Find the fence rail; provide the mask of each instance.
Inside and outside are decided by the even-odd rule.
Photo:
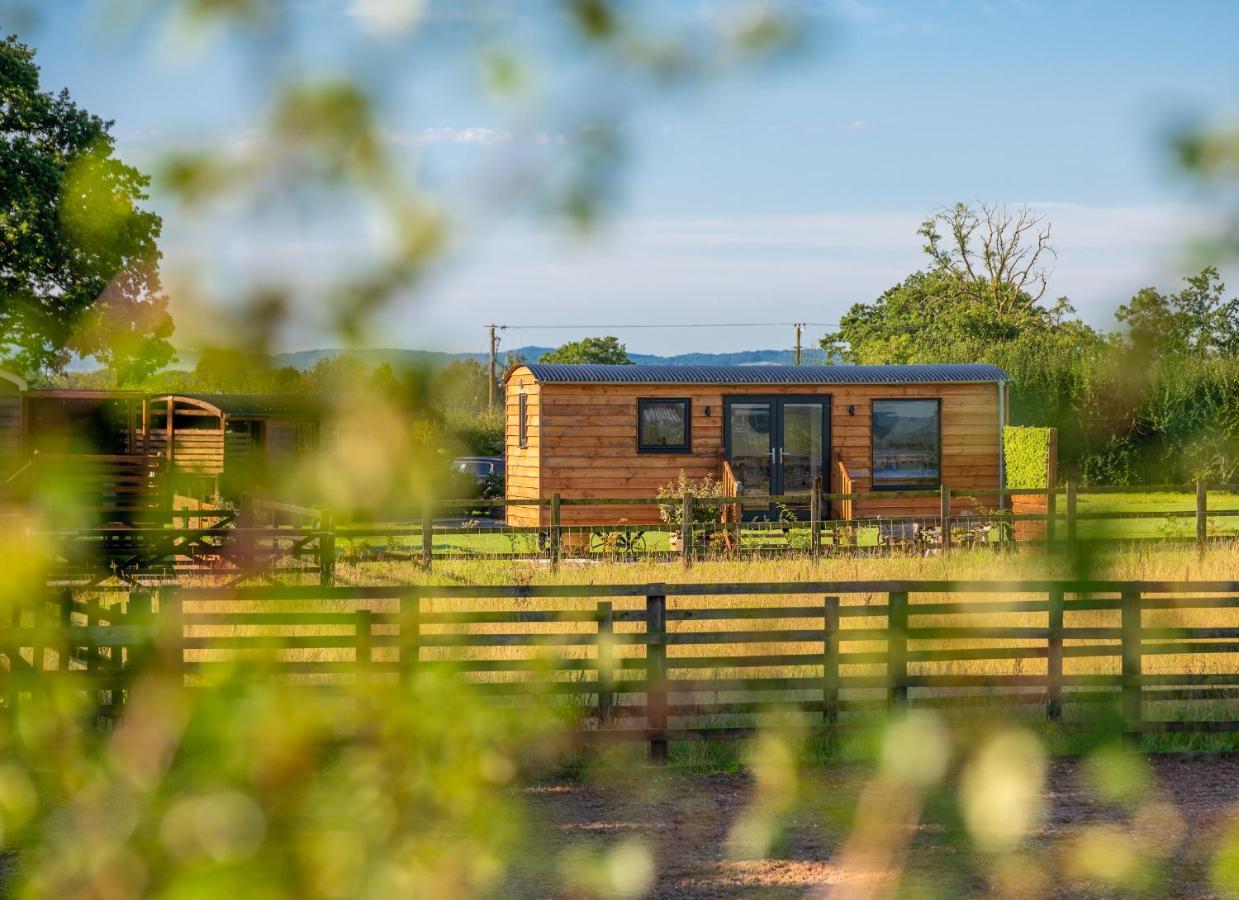
[[[1066,730],[1115,729],[1134,744],[1149,734],[1239,732],[1239,582],[974,582],[878,581],[746,584],[199,588],[136,592],[109,606],[88,594],[67,592],[18,614],[0,634],[5,709],[38,700],[50,680],[67,679],[94,695],[101,718],[122,715],[129,683],[154,645],[162,646],[189,691],[213,670],[250,664],[257,676],[349,690],[359,685],[396,692],[421,673],[450,673],[495,702],[555,703],[575,711],[568,729],[581,741],[644,741],[653,760],[663,761],[671,741],[745,736],[761,726],[768,712],[792,710],[811,719],[813,731],[831,733],[873,727],[875,713],[920,705],[948,711],[1005,707],[1026,722]]]
[[[937,554],[956,548],[1009,549],[1013,548],[1066,549],[1103,541],[1155,540],[1204,546],[1218,540],[1239,540],[1239,502],[1218,509],[1216,497],[1239,493],[1235,484],[1149,485],[1122,489],[1130,493],[1194,489],[1193,509],[1079,509],[1082,496],[1115,494],[1114,487],[1082,488],[1069,481],[1063,488],[964,492],[944,486],[939,490],[744,496],[745,504],[775,502],[798,504],[809,518],[773,517],[765,521],[739,522],[735,497],[696,498],[562,498],[555,495],[543,501],[484,501],[497,507],[531,505],[549,509],[549,522],[539,526],[512,526],[494,521],[436,517],[435,513],[467,510],[469,501],[447,501],[427,510],[418,522],[338,525],[328,511],[262,501],[243,502],[238,511],[176,510],[180,526],[127,526],[35,533],[57,551],[56,575],[67,583],[102,583],[114,578],[132,584],[174,581],[192,575],[233,583],[255,577],[317,577],[321,584],[332,584],[340,563],[360,572],[373,563],[410,562],[429,568],[437,559],[540,559],[554,566],[569,558],[600,560],[677,559],[686,566],[700,556]],[[935,510],[926,514],[833,520],[823,515],[837,503],[874,497],[886,499],[939,499]],[[618,522],[605,512],[610,506],[676,503],[679,520],[676,524],[646,525]],[[573,506],[599,508],[599,524],[564,524],[562,509]],[[1162,522],[1164,527],[1131,534],[1132,525]],[[985,509],[978,500],[1001,498],[1002,509]],[[1027,501],[1041,501],[1031,512]]]

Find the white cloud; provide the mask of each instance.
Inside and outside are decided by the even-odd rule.
[[[588,324],[599,321],[641,323],[677,322],[834,321],[854,302],[870,301],[926,263],[917,231],[925,210],[616,220],[592,240],[570,240],[547,228],[509,229],[488,233],[464,226],[457,234],[471,236],[424,286],[397,304],[378,325],[376,340],[389,346],[477,349],[483,346],[480,322]],[[1030,205],[1051,219],[1057,251],[1049,296],[1067,295],[1090,323],[1111,328],[1113,309],[1145,284],[1174,289],[1199,263],[1186,258],[1191,239],[1214,232],[1218,219],[1198,208],[1171,203],[1105,207],[1047,201]],[[289,347],[313,347],[331,339],[317,327],[320,288],[366,262],[382,238],[351,223],[316,234],[238,233],[225,242],[176,229],[165,250],[172,269],[205,246],[213,249],[202,265],[219,277],[220,296],[272,281],[289,284],[298,304],[299,337]],[[698,332],[645,330],[619,334],[636,351],[733,350],[786,344],[783,330],[703,329]],[[566,333],[529,331],[510,335],[511,345],[563,341]]]
[[[524,142],[542,145],[563,144],[566,140],[565,134],[557,132],[544,132],[523,133],[491,127],[477,126],[473,127],[432,127],[413,132],[388,132],[386,136],[391,143],[403,146],[434,144],[454,144],[495,145]]]
[[[410,142],[422,144],[436,143],[477,144],[489,145],[509,142],[514,135],[510,131],[488,127],[469,127],[463,128],[439,127],[423,129],[415,134]]]
[[[368,34],[378,37],[397,35],[410,29],[420,21],[425,13],[427,4],[426,0],[351,0],[347,13],[360,21],[362,29]]]
[[[868,21],[879,17],[880,13],[878,9],[860,0],[829,0],[826,5],[828,12],[840,18],[856,21]]]

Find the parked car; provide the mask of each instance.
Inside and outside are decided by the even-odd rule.
[[[453,460],[450,467],[453,476],[458,485],[458,493],[464,499],[476,498],[483,500],[503,498],[505,490],[505,466],[504,459],[500,457],[460,457]],[[470,515],[480,515],[500,519],[503,515],[503,506],[489,507],[479,503],[478,507],[468,511]]]
[[[481,484],[490,476],[503,477],[505,472],[504,458],[498,457],[491,457],[471,456],[457,458],[452,461],[451,466],[452,470],[460,474],[473,476]]]

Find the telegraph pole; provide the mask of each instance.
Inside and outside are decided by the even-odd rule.
[[[505,327],[491,323],[487,326],[489,335],[489,372],[488,395],[488,412],[494,414],[495,391],[497,380],[496,376],[497,356],[499,341],[497,331]]]
[[[802,363],[802,346],[801,342],[803,323],[794,323],[795,333],[794,362],[795,366],[799,367]]]

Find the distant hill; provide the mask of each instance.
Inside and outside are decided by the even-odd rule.
[[[321,360],[350,355],[372,366],[387,363],[396,368],[414,366],[443,366],[459,360],[471,359],[483,364],[488,362],[488,353],[448,353],[436,351],[393,349],[346,350],[342,349],[314,349],[275,355],[275,363],[303,370],[311,368]],[[667,356],[631,353],[630,357],[634,363],[650,365],[789,365],[794,362],[793,351],[768,349],[717,353],[696,352]],[[553,347],[526,346],[500,352],[501,363],[511,354],[531,361],[536,361]],[[808,364],[823,363],[822,351],[814,348],[804,350],[804,361]],[[192,354],[182,353],[180,367],[192,366]]]

